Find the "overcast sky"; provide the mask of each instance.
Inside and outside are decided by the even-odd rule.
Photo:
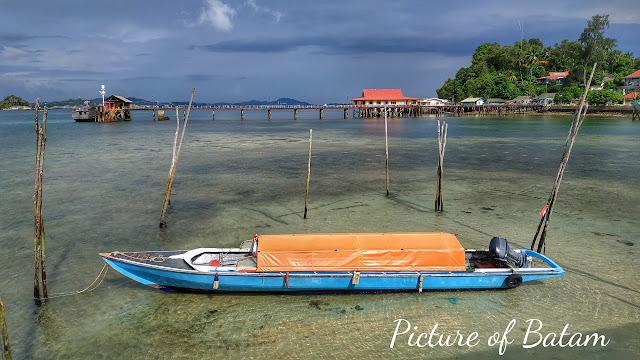
[[[406,96],[429,97],[460,68],[468,66],[475,47],[487,41],[511,46],[521,38],[540,38],[544,44],[552,46],[564,39],[577,40],[592,14],[610,14],[611,25],[605,35],[618,38],[618,50],[640,56],[640,0],[527,1],[513,0],[485,1],[289,0],[99,1],[60,1],[0,0],[0,98],[13,93],[33,103],[38,96],[42,101],[98,97],[100,84],[105,84],[108,93],[164,101],[187,101],[192,86],[196,88],[195,102],[265,100],[289,97],[313,103],[342,102],[360,95],[363,88],[401,88]]]

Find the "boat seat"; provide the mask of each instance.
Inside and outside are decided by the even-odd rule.
[[[257,258],[254,256],[249,256],[239,260],[236,264],[236,269],[239,270],[256,270],[257,268]]]

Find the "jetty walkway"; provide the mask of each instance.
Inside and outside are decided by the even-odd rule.
[[[544,110],[545,108],[541,105],[524,104],[486,105],[476,105],[472,106],[452,105],[425,106],[415,105],[390,105],[360,106],[345,104],[341,105],[230,105],[208,106],[192,106],[190,111],[212,111],[212,120],[215,120],[215,111],[240,111],[241,119],[244,120],[244,111],[267,111],[269,120],[271,120],[272,111],[293,111],[294,119],[298,120],[298,110],[314,110],[319,112],[319,119],[324,119],[324,110],[343,110],[344,119],[348,119],[350,109],[355,117],[379,117],[384,116],[385,108],[388,117],[413,117],[423,115],[432,115],[439,116],[446,114],[462,115],[464,114],[495,115],[518,114]],[[165,111],[175,111],[176,107],[162,106],[147,106],[131,105],[130,111],[153,111],[154,121],[157,114],[161,117]],[[186,112],[186,106],[180,104],[178,111]]]

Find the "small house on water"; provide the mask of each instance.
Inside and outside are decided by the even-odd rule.
[[[490,98],[486,100],[485,104],[490,105],[503,105],[507,102],[503,99],[499,98]]]
[[[640,98],[640,92],[637,92],[633,91],[635,92],[631,92],[623,96],[623,105],[633,105],[636,101],[636,99]]]
[[[532,102],[535,105],[539,105],[548,106],[552,104],[553,104],[555,97],[556,93],[544,93],[534,98]]]
[[[533,99],[532,97],[527,95],[522,95],[524,96],[519,96],[509,101],[509,103],[517,105],[527,105],[532,103]]]
[[[447,105],[449,104],[449,100],[445,99],[435,98],[425,98],[419,101],[420,106],[440,106]]]
[[[104,104],[97,107],[98,118],[97,122],[104,122],[127,121],[131,121],[131,116],[130,107],[133,102],[119,95],[112,95],[105,99]]]
[[[363,89],[361,97],[352,99],[354,105],[361,107],[379,107],[386,106],[390,107],[397,106],[418,105],[419,98],[407,97],[403,95],[401,89]]]
[[[476,98],[472,97],[469,97],[461,101],[461,104],[464,106],[471,106],[482,105],[485,103],[485,99],[481,97]]]

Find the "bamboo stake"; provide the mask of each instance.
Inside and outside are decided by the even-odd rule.
[[[36,169],[34,189],[34,299],[39,300],[48,298],[48,294],[46,282],[45,253],[45,235],[42,211],[42,186],[44,157],[46,138],[46,126],[48,110],[45,106],[44,111],[42,126],[39,122],[39,99],[37,99],[35,109],[35,119],[36,141],[37,150],[36,153]],[[42,285],[42,296],[41,298],[40,285]]]
[[[310,181],[310,168],[311,161],[312,139],[312,129],[310,129],[309,136],[309,150],[308,163],[308,167],[306,185],[305,205],[303,218],[305,219],[307,218],[308,204],[309,185]]]
[[[5,318],[4,306],[1,297],[0,300],[0,321],[2,328],[2,341],[3,349],[0,355],[4,355],[5,360],[12,360],[12,358],[9,344],[8,333]]]
[[[176,163],[177,143],[180,125],[179,118],[179,107],[177,106],[175,107],[176,115],[176,131],[174,135],[174,142],[172,152],[172,160],[170,168],[170,174],[172,174],[172,171],[175,171]],[[170,191],[169,191],[167,204],[170,204]],[[171,186],[172,188],[173,180],[173,175],[171,175]]]
[[[384,109],[385,131],[385,143],[386,159],[385,163],[386,167],[386,195],[389,196],[389,161],[388,140],[388,136],[387,115],[387,109],[385,105]]]
[[[159,226],[162,228],[166,228],[167,224],[165,220],[166,211],[170,201],[170,197],[178,160],[185,133],[194,94],[195,88],[192,88],[189,104],[186,112],[184,115],[184,119],[182,131],[179,144],[176,151],[177,134],[179,127],[179,115],[177,106],[176,108],[176,119],[178,123],[176,133],[174,137],[174,144],[172,161],[168,176],[164,197],[163,206],[161,214],[161,218]]]
[[[41,146],[42,148],[40,156],[41,156],[40,165],[40,179],[39,183],[40,189],[40,224],[41,228],[40,247],[41,276],[42,286],[43,299],[48,299],[47,278],[46,274],[45,261],[45,235],[44,222],[42,212],[42,189],[43,169],[45,149],[46,137],[46,128],[48,113],[48,109],[45,105],[43,117],[42,133],[41,138],[42,136]]]
[[[586,98],[597,64],[595,62],[589,80],[585,87],[583,94],[581,97],[579,106],[575,114],[566,139],[562,159],[551,194],[545,206],[543,214],[533,239],[531,246],[531,250],[533,250],[543,223],[544,227],[540,236],[536,252],[540,253],[543,251],[547,232],[549,227],[550,218],[553,211],[561,182],[579,129],[583,122],[587,112],[588,106],[586,102]]]
[[[40,164],[40,154],[41,148],[40,144],[41,140],[40,131],[40,126],[38,118],[39,114],[39,98],[37,98],[35,106],[35,120],[36,142],[36,167],[34,191],[34,295],[34,299],[40,299],[40,285],[39,270],[40,257],[39,255],[40,251],[39,247],[40,243],[40,221],[39,217],[40,213],[39,209],[40,203],[40,195],[39,193],[40,189],[38,185]]]
[[[435,205],[435,211],[443,212],[443,198],[442,193],[443,171],[443,164],[446,145],[446,136],[448,127],[447,123],[443,121],[442,127],[440,123],[439,119],[437,123],[438,145],[438,157],[437,180],[437,185]]]

